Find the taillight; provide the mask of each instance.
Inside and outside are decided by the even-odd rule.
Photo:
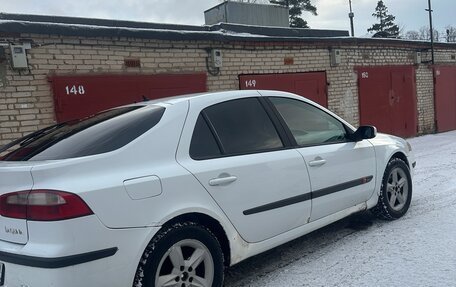
[[[27,219],[27,197],[29,193],[28,191],[26,192],[16,192],[3,195],[0,198],[0,215],[7,217],[15,218],[20,219]]]
[[[5,194],[0,197],[0,215],[6,217],[36,221],[57,221],[85,216],[93,214],[91,210],[83,200],[79,196],[67,192],[51,190],[33,190],[31,191],[24,191]]]

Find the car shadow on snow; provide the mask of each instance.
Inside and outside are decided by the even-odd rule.
[[[289,242],[246,260],[234,266],[227,269],[225,275],[225,287],[244,286],[249,286],[254,282],[261,278],[269,276],[278,270],[286,268],[296,262],[301,263],[299,265],[312,264],[312,257],[327,253],[327,251],[338,247],[337,242],[350,235],[367,230],[375,223],[383,222],[378,219],[369,212],[362,212],[353,215]]]

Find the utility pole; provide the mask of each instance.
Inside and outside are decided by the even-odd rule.
[[[430,31],[431,43],[431,53],[432,59],[431,57],[431,62],[434,66],[435,61],[434,48],[434,36],[432,16],[432,12],[433,12],[431,4],[431,0],[428,0],[428,9],[424,9],[429,12]]]
[[[352,0],[349,0],[350,13],[349,14],[351,29],[351,36],[354,37],[354,14],[352,10]]]

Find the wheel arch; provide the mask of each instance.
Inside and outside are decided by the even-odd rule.
[[[389,145],[382,145],[376,146],[377,164],[376,179],[376,183],[375,192],[373,192],[372,197],[367,201],[368,209],[374,207],[377,203],[378,196],[380,195],[380,189],[384,172],[389,162],[394,159],[398,158],[405,162],[407,166],[411,169],[410,162],[408,158],[404,149],[397,145],[393,146]]]
[[[231,256],[230,242],[229,242],[227,234],[220,222],[212,217],[208,215],[201,213],[195,212],[178,215],[167,221],[163,224],[162,228],[181,222],[194,222],[203,226],[209,229],[216,237],[219,242],[223,252],[224,262],[225,266],[230,266]]]
[[[409,160],[406,154],[401,151],[395,151],[388,160],[385,169],[384,174],[382,177],[382,184],[375,204],[371,209],[374,215],[382,219],[387,220],[392,220],[397,219],[403,216],[409,210],[412,195],[412,191],[413,187],[410,169],[412,168],[409,163]],[[392,167],[394,168],[397,166],[393,165],[391,168],[389,164],[395,164],[393,163],[398,162],[403,165],[408,169],[403,171],[407,174],[409,185],[408,185],[406,202],[402,208],[398,210],[394,209],[391,205],[387,196],[386,188],[384,186],[388,181],[389,176],[391,175]]]
[[[404,161],[409,168],[410,168],[410,166],[407,156],[401,151],[396,151],[390,158],[388,161],[389,162],[393,159],[398,158]]]

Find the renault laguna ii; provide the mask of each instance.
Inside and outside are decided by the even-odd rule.
[[[0,164],[0,286],[17,287],[91,287],[160,286],[199,287],[222,286],[224,268],[360,211],[369,210],[387,220],[401,218],[409,208],[412,195],[412,173],[415,163],[410,145],[402,138],[378,133],[373,126],[362,126],[357,129],[330,111],[300,96],[276,91],[230,91],[167,98],[110,109],[87,118],[59,124],[40,130],[15,141],[2,148]]]

